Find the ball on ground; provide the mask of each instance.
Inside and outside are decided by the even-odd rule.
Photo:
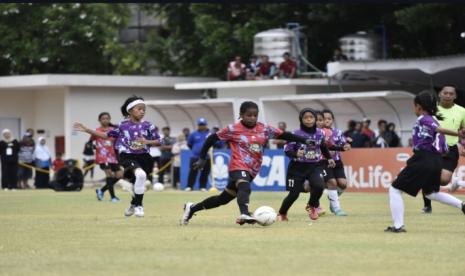
[[[264,226],[268,226],[272,224],[276,221],[277,215],[275,211],[272,207],[266,206],[261,206],[254,211],[253,215],[259,225]]]

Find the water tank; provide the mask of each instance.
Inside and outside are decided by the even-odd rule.
[[[259,55],[268,55],[271,61],[279,65],[283,60],[282,56],[285,52],[289,52],[294,59],[299,65],[298,59],[299,53],[298,47],[300,46],[302,53],[305,57],[307,54],[306,40],[306,36],[298,31],[294,32],[294,31],[287,29],[279,28],[265,31],[258,33],[254,36],[254,54]]]
[[[357,32],[357,33],[344,36],[339,39],[340,46],[342,53],[346,55],[349,60],[372,60],[381,58],[381,53],[380,40],[379,36],[365,32]]]

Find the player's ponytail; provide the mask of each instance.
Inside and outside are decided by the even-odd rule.
[[[443,117],[439,114],[438,113],[437,101],[436,96],[432,92],[428,90],[425,90],[421,92],[414,98],[414,103],[420,105],[422,109],[428,113],[429,115],[434,116],[439,120],[443,120]]]
[[[141,97],[139,97],[134,95],[130,97],[124,102],[124,103],[121,107],[121,112],[122,114],[125,118],[129,116],[128,110],[127,109],[128,105],[135,101],[140,100],[145,100]]]

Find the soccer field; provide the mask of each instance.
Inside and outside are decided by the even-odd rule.
[[[212,193],[166,191],[158,193],[149,190],[144,199],[146,218],[124,217],[123,212],[129,201],[129,194],[119,191],[122,203],[110,203],[107,196],[103,202],[96,201],[94,190],[87,189],[79,193],[58,193],[51,191],[0,191],[0,275],[7,275],[105,275],[326,275],[439,275],[463,275],[465,271],[465,217],[460,210],[433,203],[433,215],[421,215],[422,201],[420,197],[415,199],[404,195],[406,206],[406,228],[408,232],[404,234],[383,233],[383,229],[391,223],[387,194],[370,194],[346,193],[340,198],[344,208],[350,215],[346,217],[325,216],[315,221],[310,221],[304,210],[307,194],[301,196],[289,212],[289,222],[277,222],[268,228],[255,225],[238,226],[234,222],[239,212],[235,202],[217,209],[197,213],[186,228],[179,226],[179,219],[182,213],[182,206],[185,201],[199,201]],[[276,211],[286,193],[279,192],[253,192],[251,199],[251,210],[263,205],[271,205]],[[325,195],[321,200],[323,207],[328,208],[328,202]]]

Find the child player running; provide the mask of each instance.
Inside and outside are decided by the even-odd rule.
[[[251,191],[250,184],[259,171],[262,162],[263,148],[269,139],[279,139],[304,143],[313,143],[310,139],[306,139],[288,132],[284,132],[280,130],[257,121],[259,109],[256,103],[249,101],[241,103],[240,110],[240,121],[227,127],[208,137],[203,146],[200,153],[199,159],[193,166],[197,168],[201,168],[205,165],[207,150],[219,140],[227,141],[230,146],[232,154],[229,166],[229,182],[225,189],[218,195],[207,198],[201,202],[195,204],[188,201],[184,206],[184,212],[181,219],[181,225],[187,225],[194,214],[202,210],[215,208],[228,203],[237,197],[237,201],[240,211],[240,215],[235,222],[241,225],[246,223],[252,224],[257,221],[249,214],[249,199]]]
[[[77,131],[81,131],[103,139],[111,137],[117,139],[117,143],[119,155],[119,161],[125,170],[124,177],[130,180],[134,185],[134,194],[130,205],[125,211],[125,216],[144,217],[143,201],[143,197],[145,189],[145,183],[147,176],[152,172],[153,166],[152,159],[149,153],[149,147],[160,145],[159,136],[154,125],[144,120],[146,106],[142,97],[132,96],[125,101],[121,108],[121,111],[126,120],[122,121],[118,126],[106,133],[92,130],[80,123],[75,123],[74,127]]]
[[[413,146],[414,154],[407,162],[407,166],[402,170],[394,181],[389,189],[389,194],[391,214],[393,219],[393,225],[386,228],[385,232],[401,233],[406,231],[404,227],[404,206],[402,196],[402,191],[415,197],[421,188],[427,198],[461,209],[465,214],[465,207],[464,202],[449,194],[440,191],[440,182],[442,166],[442,154],[447,153],[447,146],[444,135],[463,136],[463,131],[455,131],[439,127],[437,119],[432,116],[437,116],[439,120],[442,120],[442,116],[437,115],[438,108],[435,96],[427,91],[423,91],[414,98],[414,111],[417,117],[418,117],[413,128]]]
[[[122,178],[123,172],[119,166],[114,146],[115,142],[115,138],[111,137],[105,139],[92,135],[90,139],[95,141],[96,152],[96,156],[95,161],[105,173],[106,177],[105,179],[106,183],[102,188],[96,190],[97,199],[100,201],[103,200],[104,194],[107,189],[110,194],[112,202],[118,202],[121,200],[115,195],[114,186],[117,181]],[[107,112],[103,112],[99,114],[98,119],[100,123],[100,127],[97,128],[96,131],[102,133],[106,133],[114,129],[113,125],[111,123],[111,115]]]
[[[328,191],[328,198],[330,202],[330,211],[337,216],[346,216],[347,214],[341,209],[339,199],[340,194],[347,188],[347,182],[344,170],[344,166],[339,151],[346,151],[351,149],[350,145],[346,140],[341,130],[332,127],[334,120],[334,115],[331,110],[325,109],[323,111],[325,140],[326,144],[330,150],[332,158],[335,162],[335,167],[329,167],[326,160],[325,172],[326,172],[324,177]]]
[[[292,205],[298,198],[301,192],[305,192],[304,182],[308,179],[311,193],[308,203],[308,212],[310,219],[315,220],[319,218],[318,210],[319,204],[319,200],[323,194],[324,188],[323,167],[321,166],[320,157],[323,154],[327,160],[329,168],[335,165],[335,164],[325,143],[323,130],[316,127],[317,114],[312,108],[305,108],[300,111],[299,116],[300,128],[294,131],[293,134],[301,136],[314,142],[310,144],[303,144],[299,142],[292,142],[285,145],[285,153],[291,160],[288,166],[286,184],[286,189],[290,192],[283,201],[279,210],[278,220],[283,221],[288,221],[287,212]]]

